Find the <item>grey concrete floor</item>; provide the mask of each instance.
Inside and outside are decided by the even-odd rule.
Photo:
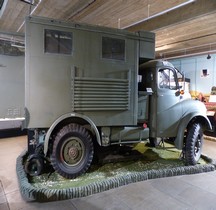
[[[188,175],[157,179],[144,181],[131,184],[83,198],[52,202],[43,203],[26,201],[20,194],[15,167],[16,167],[16,157],[26,148],[27,142],[26,136],[5,138],[0,139],[0,210],[34,210],[38,209],[49,210],[99,210],[103,209],[128,210],[137,210],[141,209],[148,210],[179,210],[187,209],[200,210],[216,210],[216,172],[211,172],[193,175]],[[216,159],[216,142],[206,141],[204,143],[203,153],[215,159]]]

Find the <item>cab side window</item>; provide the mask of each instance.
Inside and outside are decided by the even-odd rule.
[[[145,71],[139,74],[138,77],[138,91],[147,91],[147,88],[152,88],[153,75],[151,70],[146,70],[148,71]]]
[[[177,89],[176,78],[174,73],[175,72],[170,69],[160,69],[158,73],[158,83],[160,88],[164,88],[168,89],[175,90]]]

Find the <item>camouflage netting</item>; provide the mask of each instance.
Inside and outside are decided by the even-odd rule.
[[[23,159],[25,156],[26,152],[23,152],[17,159],[16,169],[21,193],[23,197],[29,200],[36,200],[41,202],[50,201],[62,200],[83,197],[115,188],[132,183],[146,180],[151,179],[181,175],[192,174],[214,171],[216,165],[214,161],[206,156],[202,155],[202,158],[208,163],[201,165],[199,164],[195,166],[183,166],[172,168],[168,168],[164,169],[164,168],[156,170],[154,169],[141,172],[135,172],[131,174],[126,174],[119,177],[109,178],[105,180],[91,183],[84,186],[67,188],[68,189],[58,189],[36,188],[30,183],[28,178],[24,170],[23,165]]]

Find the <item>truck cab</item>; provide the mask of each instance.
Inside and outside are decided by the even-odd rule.
[[[147,63],[140,66],[139,71],[140,81],[138,84],[138,89],[139,101],[145,94],[149,97],[148,102],[148,106],[149,110],[145,113],[149,113],[146,116],[150,125],[150,137],[162,137],[175,136],[179,121],[182,115],[182,105],[181,101],[184,100],[182,87],[178,83],[179,79],[179,75],[177,71],[171,63],[164,61],[152,61]],[[145,112],[143,104],[139,103],[139,108],[140,112],[139,121],[146,120],[142,118],[141,113]],[[184,75],[180,75],[182,79]]]
[[[189,92],[185,94],[184,87],[185,87],[184,82],[185,78],[183,74],[174,67],[170,62],[159,60],[154,60],[143,64],[139,68],[138,97],[139,101],[138,108],[138,122],[143,123],[147,123],[149,126],[149,139],[156,139],[156,137],[173,139],[176,147],[179,149],[183,148],[185,143],[183,138],[184,134],[183,134],[189,124],[190,121],[196,120],[200,119],[202,122],[206,121],[206,110],[202,103],[191,99]],[[206,125],[210,125],[208,121]]]

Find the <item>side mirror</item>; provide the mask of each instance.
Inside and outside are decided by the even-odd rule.
[[[175,96],[184,95],[184,90],[179,90],[175,92]]]
[[[175,92],[175,96],[179,96],[180,95],[180,91],[179,90]]]

